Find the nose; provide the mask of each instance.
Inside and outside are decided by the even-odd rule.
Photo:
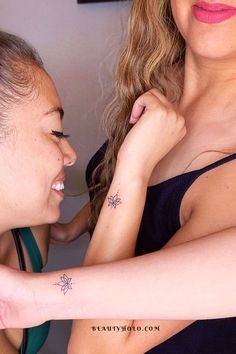
[[[75,163],[77,159],[77,156],[75,151],[72,146],[67,139],[62,139],[61,142],[61,148],[64,158],[64,166],[73,166]]]

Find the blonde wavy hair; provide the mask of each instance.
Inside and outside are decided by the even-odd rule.
[[[94,196],[91,202],[91,217],[89,221],[90,231],[92,232],[95,226],[101,208],[113,177],[118,151],[124,139],[131,128],[129,120],[133,104],[137,97],[151,88],[156,87],[173,103],[179,100],[182,92],[183,71],[185,52],[185,43],[174,21],[171,10],[170,0],[133,0],[129,21],[127,41],[126,46],[121,55],[118,65],[116,75],[116,86],[115,97],[105,111],[103,122],[104,129],[107,136],[108,144],[104,158],[93,172],[91,189]]]

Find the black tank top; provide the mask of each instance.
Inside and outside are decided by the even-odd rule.
[[[141,255],[158,250],[164,246],[177,231],[181,227],[180,223],[179,214],[181,202],[186,192],[196,179],[204,173],[232,160],[236,159],[236,152],[203,168],[182,174],[162,182],[156,185],[148,187],[145,206],[141,224],[137,240],[135,255]],[[214,320],[205,320],[197,321],[163,343],[149,350],[146,354],[232,354],[236,353],[236,317],[231,318]],[[86,172],[86,177],[88,185],[90,185],[92,172],[99,163],[103,159],[106,148],[106,144],[104,144],[93,157],[89,163]],[[90,199],[93,195],[90,191]]]

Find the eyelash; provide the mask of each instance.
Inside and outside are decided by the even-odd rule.
[[[52,130],[51,135],[53,135],[60,139],[67,138],[71,137],[69,136],[71,135],[65,134],[62,133],[64,132],[56,131]]]

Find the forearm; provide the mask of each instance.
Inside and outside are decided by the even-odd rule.
[[[71,242],[82,235],[86,232],[88,231],[88,225],[90,214],[90,204],[89,202],[83,206],[80,210],[69,223],[64,224],[58,223],[51,225],[50,233],[51,235],[51,243],[56,244],[63,244]]]
[[[130,178],[130,173],[125,174],[125,168],[118,166],[113,180],[103,206],[84,261],[84,265],[90,265],[109,262],[131,257],[134,255],[135,245],[145,200],[147,186],[147,182],[142,179],[134,177]],[[125,326],[128,327],[132,325],[132,320],[82,320],[78,321],[74,321],[70,340],[69,353],[98,352],[109,353],[112,345],[114,353],[122,347],[124,349],[126,339],[129,333],[124,331],[118,335],[114,332],[106,333],[94,333],[91,328],[96,327],[112,327],[116,326],[121,327]],[[113,207],[109,203],[109,197],[115,195],[120,197],[119,203]]]
[[[74,236],[74,235],[79,236],[83,234],[88,231],[88,222],[90,215],[91,211],[90,210],[90,204],[88,201],[88,203],[84,205],[81,209],[74,217],[70,222],[68,225],[69,231],[70,229],[70,234]]]
[[[122,163],[118,163],[114,177],[100,213],[99,218],[86,254],[84,261],[84,265],[89,265],[103,263],[128,258],[134,256],[135,245],[146,196],[147,184],[147,178],[134,175],[123,166]]]
[[[2,328],[31,326],[50,319],[124,319],[157,319],[200,319],[230,317],[236,315],[235,299],[236,287],[235,275],[236,263],[236,229],[234,228],[174,247],[143,256],[107,264],[64,270],[50,273],[38,274],[26,274],[1,266],[0,270],[5,286],[0,289],[0,320]],[[72,279],[72,289],[64,295],[59,285],[54,285],[60,281],[60,277],[64,272]]]
[[[37,281],[33,287],[40,290],[36,295],[42,294],[42,289],[48,290],[47,296],[52,303],[41,297],[42,306],[47,302],[48,310],[47,319],[52,318],[64,319],[71,318],[131,319],[135,318],[144,319],[201,319],[208,318],[229,317],[236,314],[235,302],[236,282],[234,277],[236,266],[236,229],[229,230],[215,234],[178,246],[166,249],[147,255],[117,262],[78,269],[68,270],[68,275],[72,277],[73,289],[65,297],[53,283],[57,281],[61,272],[57,272],[46,275],[40,275],[41,281]]]

